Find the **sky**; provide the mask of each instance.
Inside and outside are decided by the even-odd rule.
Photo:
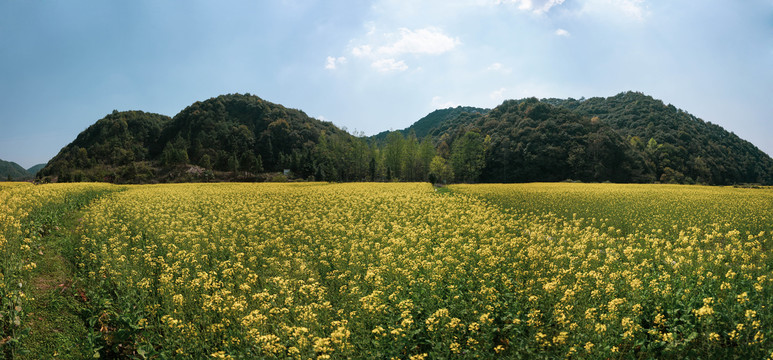
[[[464,105],[493,108],[507,99],[613,96],[623,91],[639,91],[727,129],[773,156],[773,0],[375,0],[371,1],[325,0],[227,1],[165,0],[106,1],[100,0],[0,0],[0,159],[17,162],[25,168],[48,161],[90,125],[115,110],[140,110],[173,116],[192,103],[227,93],[249,93],[332,123],[353,133],[371,135],[385,130],[406,128],[435,109]]]

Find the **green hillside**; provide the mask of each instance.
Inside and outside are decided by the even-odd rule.
[[[27,169],[27,172],[34,176],[42,169],[47,165],[45,164],[37,164]]]
[[[753,145],[719,126],[702,120],[682,110],[646,95],[635,92],[625,92],[609,98],[573,99],[541,99],[509,100],[485,115],[461,113],[458,117],[448,117],[436,123],[427,131],[439,146],[449,145],[465,131],[473,129],[491,137],[492,141],[479,182],[495,182],[557,181],[562,178],[586,181],[653,182],[676,183],[698,183],[716,185],[750,183],[773,184],[773,159]],[[621,168],[610,164],[622,164]],[[609,172],[613,167],[615,174]]]
[[[66,146],[38,172],[38,177],[62,182],[76,181],[140,182],[152,179],[156,175],[147,163],[153,160],[150,156],[150,149],[156,145],[163,126],[171,120],[167,116],[139,111],[129,111],[123,112],[113,111],[113,112],[81,132],[74,141]]]
[[[582,101],[565,101],[560,106],[571,109],[581,115],[598,118],[611,126],[628,139],[644,157],[655,172],[656,179],[666,182],[696,182],[712,184],[753,183],[773,183],[773,160],[754,145],[717,125],[702,120],[672,105],[666,105],[661,101],[638,92],[625,92],[609,98],[593,98]]]
[[[354,180],[356,176],[345,169],[346,164],[330,164],[328,157],[330,151],[337,153],[339,159],[351,156],[356,145],[354,137],[331,123],[311,118],[301,111],[289,108],[263,100],[256,96],[235,94],[222,96],[193,104],[177,114],[165,128],[154,151],[154,156],[162,164],[194,164],[203,168],[217,171],[254,174],[264,172],[278,172],[288,169],[302,178],[314,176],[325,178],[327,172],[340,172],[343,180]]]
[[[454,108],[440,109],[432,112],[419,120],[406,129],[398,130],[405,136],[413,133],[417,138],[421,139],[428,135],[436,135],[443,132],[449,128],[469,123],[469,119],[473,119],[478,115],[483,115],[489,112],[490,109],[479,108],[475,107],[458,106]],[[371,137],[372,140],[379,141],[385,140],[390,131],[385,131]]]
[[[173,118],[139,111],[115,112],[98,121],[83,132],[70,144],[61,150],[38,175],[42,179],[53,181],[106,181],[122,183],[217,180],[231,180],[251,181],[257,179],[257,173],[278,172],[289,169],[297,176],[305,178],[317,176],[321,179],[342,180],[363,179],[365,169],[352,166],[350,157],[355,156],[357,146],[367,151],[367,145],[330,123],[311,118],[302,112],[265,101],[256,96],[234,94],[221,96],[192,104]]]
[[[26,180],[32,178],[32,177],[28,171],[16,163],[8,161],[0,160],[0,181],[14,180],[15,181],[22,180]]]
[[[773,159],[750,143],[716,125],[705,122],[679,109],[640,93],[626,92],[609,98],[573,99],[536,99],[508,100],[492,110],[470,107],[459,107],[433,111],[406,129],[382,133],[368,138],[353,136],[330,123],[311,118],[303,112],[266,101],[254,95],[229,94],[194,103],[173,117],[136,111],[114,112],[90,126],[46,165],[36,176],[45,181],[106,181],[120,183],[207,181],[259,181],[284,178],[280,173],[289,170],[291,178],[331,181],[372,181],[517,182],[578,180],[588,182],[652,182],[724,185],[746,183],[773,184]]]
[[[648,182],[653,180],[640,154],[607,124],[531,98],[531,99],[507,101],[473,124],[491,139],[481,180],[487,182],[559,181],[569,179],[586,181],[639,182]]]

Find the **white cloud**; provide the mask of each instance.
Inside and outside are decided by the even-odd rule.
[[[541,14],[546,13],[552,8],[559,5],[563,4],[565,0],[494,0],[494,4],[498,5],[509,4],[517,5],[519,10],[530,11],[536,14]]]
[[[365,24],[365,25],[368,30],[367,33],[368,36],[373,35],[376,31],[376,26],[374,22],[372,21],[370,21]]]
[[[372,62],[371,66],[375,69],[380,72],[403,71],[408,69],[408,67],[403,60],[398,61],[392,58],[388,58],[386,59],[380,59]]]
[[[494,62],[486,68],[488,69],[486,70],[505,74],[510,74],[513,70],[509,68],[504,66],[503,64],[498,62]]]
[[[504,66],[500,63],[496,62],[492,64],[486,69],[493,71],[497,71],[502,69],[503,67]]]
[[[566,37],[570,36],[570,34],[567,30],[559,28],[555,31],[555,35],[559,36]]]
[[[504,97],[504,93],[507,89],[503,87],[499,89],[494,91],[489,94],[489,97],[494,100],[502,100]]]
[[[459,38],[452,38],[436,28],[432,27],[420,29],[414,31],[406,28],[399,28],[400,37],[398,40],[390,44],[379,47],[377,51],[381,54],[390,56],[394,56],[402,54],[424,54],[437,55],[451,50],[460,43]]]
[[[649,13],[645,0],[587,0],[583,5],[580,13],[588,13],[602,15],[612,18],[618,18],[630,19],[642,22]]]
[[[612,1],[619,9],[621,11],[628,16],[642,20],[647,10],[643,7],[644,3],[644,0],[616,0]]]
[[[330,70],[334,70],[336,69],[338,64],[342,64],[346,63],[346,59],[345,57],[341,57],[335,58],[337,57],[328,56],[326,60],[325,70],[326,69]]]
[[[459,104],[451,101],[445,101],[442,97],[438,96],[434,96],[432,99],[431,104],[434,109],[441,109],[452,108],[458,106],[459,106]]]
[[[363,45],[355,47],[351,51],[354,56],[359,57],[363,57],[370,56],[372,53],[371,47],[368,45]]]
[[[401,55],[439,55],[452,50],[461,43],[459,39],[447,35],[440,29],[433,27],[427,27],[413,30],[406,28],[401,28],[395,33],[377,34],[375,26],[370,22],[366,37],[367,41],[352,40],[351,55],[357,58],[363,58],[371,61],[371,67],[381,72],[403,71],[408,69],[408,65],[401,59]]]

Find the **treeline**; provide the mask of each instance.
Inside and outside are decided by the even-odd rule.
[[[583,181],[704,183],[708,184],[773,183],[773,161],[756,147],[715,125],[709,124],[642,94],[629,92],[605,99],[537,99],[509,100],[492,110],[467,107],[460,107],[434,111],[407,129],[382,133],[371,137],[353,136],[330,123],[311,118],[301,111],[268,102],[252,95],[230,94],[194,103],[172,118],[138,111],[114,112],[87,129],[57,155],[38,175],[39,179],[51,181],[107,181],[121,183],[192,181],[247,181],[284,180],[289,171],[290,178],[324,181],[430,181],[438,183],[463,182],[517,182],[578,180]]]

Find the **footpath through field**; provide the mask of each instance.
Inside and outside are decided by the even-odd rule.
[[[84,341],[89,333],[84,322],[85,306],[78,296],[76,274],[71,264],[63,255],[71,246],[73,240],[71,234],[78,212],[94,200],[111,192],[118,191],[118,187],[102,184],[82,184],[32,185],[25,182],[0,186],[0,243],[3,253],[0,289],[4,306],[0,309],[0,320],[2,324],[0,339],[0,349],[4,359],[83,359],[92,355]]]

